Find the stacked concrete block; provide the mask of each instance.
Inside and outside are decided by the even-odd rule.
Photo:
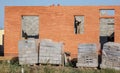
[[[26,32],[28,36],[32,36],[40,34],[39,33],[39,17],[37,16],[22,16],[22,30],[25,34]]]
[[[107,43],[105,43],[103,47],[103,51],[102,62],[102,67],[104,68],[108,68],[119,69],[120,71],[120,44],[119,43],[109,42]]]
[[[38,63],[38,56],[37,43],[35,39],[30,39],[26,40],[20,40],[18,45],[19,51],[19,62],[21,65],[24,64],[33,64]]]
[[[78,49],[78,58],[77,67],[97,67],[98,63],[97,58],[98,60],[97,52],[96,54],[97,48],[96,44],[79,44]]]
[[[44,64],[49,64],[47,63],[51,64],[55,64],[62,65],[62,62],[63,58],[62,60],[63,50],[63,44],[62,43],[54,42],[50,40],[41,40],[40,44],[39,57],[39,63]]]

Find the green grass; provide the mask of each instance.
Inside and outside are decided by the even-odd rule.
[[[56,66],[46,65],[42,66],[44,65],[40,66],[31,66],[25,65],[23,66],[24,70],[24,73],[120,73],[120,71],[119,71],[112,69],[104,69],[100,70],[90,69],[82,69],[78,68],[66,67]],[[6,61],[1,61],[0,64],[0,73],[21,73],[21,68],[23,67],[19,65],[18,62],[16,63],[13,62],[9,63]]]

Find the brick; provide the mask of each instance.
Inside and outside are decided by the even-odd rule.
[[[120,6],[57,6],[59,7],[55,6],[34,6],[6,6],[5,9],[5,22],[4,30],[5,28],[4,43],[4,55],[7,56],[18,56],[18,41],[22,39],[21,30],[22,26],[21,21],[22,15],[34,15],[39,16],[39,32],[38,30],[40,40],[45,38],[54,40],[59,42],[60,41],[64,42],[64,50],[67,51],[71,52],[71,57],[73,58],[77,58],[78,50],[77,52],[78,44],[81,43],[94,43],[98,44],[99,42],[99,38],[100,34],[99,29],[100,31],[100,26],[99,19],[101,18],[100,15],[99,10],[102,9],[113,9],[115,10],[115,14],[112,18],[116,19],[115,20],[115,42],[120,42],[120,34],[119,36],[120,22]],[[76,35],[75,33],[74,35],[74,16],[77,15],[83,15],[85,20],[84,21],[84,32],[81,36],[81,34]]]

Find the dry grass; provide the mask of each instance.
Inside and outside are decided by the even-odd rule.
[[[90,69],[83,69],[68,67],[64,67],[56,66],[46,65],[42,66],[44,65],[40,66],[31,66],[25,65],[23,66],[24,70],[24,73],[120,73],[120,71],[118,71],[111,69],[104,69],[100,70]],[[1,61],[0,64],[0,73],[21,73],[21,68],[23,67],[19,65],[18,62],[14,63],[14,62],[9,63],[6,61]]]

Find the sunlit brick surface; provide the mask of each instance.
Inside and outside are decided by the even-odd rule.
[[[78,51],[78,44],[83,43],[94,43],[99,44],[100,28],[100,18],[105,17],[111,17],[109,16],[100,16],[100,9],[113,9],[115,10],[115,14],[112,18],[116,19],[115,20],[115,42],[120,42],[120,6],[6,6],[5,9],[5,31],[4,46],[4,50],[5,56],[18,56],[18,41],[22,39],[21,35],[22,29],[21,24],[22,26],[22,21],[21,16],[26,15],[35,15],[39,16],[39,29],[40,27],[39,34],[39,39],[51,39],[55,41],[60,41],[64,42],[64,50],[67,51],[71,52],[71,57],[73,58],[77,57]],[[74,34],[74,16],[77,15],[84,16],[84,33],[82,34]]]

